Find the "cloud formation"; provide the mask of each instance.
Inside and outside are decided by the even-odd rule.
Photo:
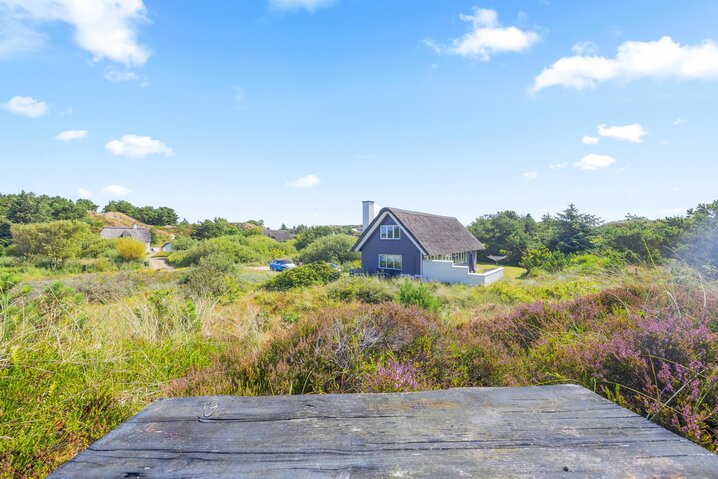
[[[108,185],[104,187],[101,191],[104,195],[120,197],[124,197],[130,194],[132,191],[128,188],[120,185],[112,184],[113,185]]]
[[[600,169],[605,168],[611,165],[616,162],[616,159],[612,157],[607,155],[593,154],[588,154],[580,160],[573,165],[582,170],[591,171]]]
[[[559,169],[563,169],[567,167],[568,165],[568,163],[567,162],[563,162],[561,163],[549,164],[549,168],[555,170]]]
[[[137,36],[138,25],[147,21],[146,10],[142,0],[96,0],[88,1],[66,0],[0,0],[0,18],[21,38],[9,39],[0,36],[0,51],[12,49],[26,49],[30,45],[37,46],[42,43],[42,34],[36,30],[39,24],[60,22],[71,26],[73,30],[73,40],[81,48],[92,53],[94,61],[106,59],[127,65],[141,66],[146,62],[150,55],[147,49],[138,43]]]
[[[88,136],[88,130],[77,130],[73,129],[71,130],[64,131],[56,135],[55,139],[61,141],[68,142],[70,141],[83,139]]]
[[[641,144],[643,136],[647,135],[648,133],[639,123],[622,126],[607,126],[603,124],[598,126],[598,134],[599,136],[612,138],[623,141],[627,141]]]
[[[584,135],[582,138],[582,143],[588,145],[594,145],[598,143],[600,139],[596,137],[588,135]]]
[[[90,199],[93,195],[93,193],[89,190],[82,188],[81,188],[77,190],[77,193],[78,197],[85,199]]]
[[[319,8],[331,6],[335,3],[335,0],[270,0],[271,7],[280,10],[289,10],[304,9],[309,11],[313,11]]]
[[[47,104],[43,101],[39,101],[31,97],[15,96],[6,103],[4,104],[0,104],[0,108],[9,112],[33,118],[37,118],[43,116],[47,113]]]
[[[496,10],[483,9],[475,7],[471,14],[460,14],[460,19],[471,24],[472,30],[453,40],[451,45],[443,46],[438,44],[432,40],[425,40],[425,44],[439,53],[455,55],[477,59],[481,61],[488,61],[493,54],[504,52],[519,52],[527,49],[536,42],[540,41],[541,37],[535,32],[522,30],[515,26],[507,27],[502,27],[498,20],[498,16]]]
[[[718,45],[711,39],[697,45],[681,45],[667,35],[658,40],[646,42],[634,41],[625,42],[619,46],[615,58],[608,58],[591,54],[579,54],[561,58],[536,76],[531,91],[536,92],[549,87],[560,86],[578,89],[595,88],[598,82],[615,81],[627,82],[641,78],[670,78],[682,80],[699,79],[718,79]]]
[[[538,175],[538,172],[534,171],[530,171],[528,172],[524,172],[523,174],[523,178],[526,180],[531,181],[536,179]]]
[[[148,136],[142,136],[132,134],[128,135],[124,135],[121,139],[109,141],[104,147],[111,153],[118,156],[124,156],[134,158],[140,158],[154,154],[162,154],[165,156],[173,156],[174,152],[163,143]]]
[[[320,184],[321,180],[319,177],[313,174],[310,174],[299,178],[289,183],[292,186],[299,188],[306,188],[316,186]]]

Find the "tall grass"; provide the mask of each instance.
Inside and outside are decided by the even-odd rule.
[[[670,265],[659,268],[601,272],[587,276],[567,272],[530,279],[509,279],[486,288],[386,281],[369,278],[343,278],[333,283],[272,292],[260,287],[268,274],[238,271],[222,272],[220,280],[233,279],[232,294],[209,295],[180,282],[181,274],[117,273],[68,278],[67,284],[48,282],[21,283],[13,274],[0,274],[0,477],[41,477],[158,397],[218,394],[279,394],[398,391],[467,386],[503,386],[577,382],[711,449],[718,450],[716,386],[718,379],[718,293],[716,285],[703,281],[692,270]]]

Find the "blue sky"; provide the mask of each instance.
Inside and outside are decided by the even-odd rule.
[[[455,216],[467,223],[479,215],[509,209],[536,215],[558,212],[570,203],[609,221],[629,213],[661,218],[718,198],[716,112],[718,105],[718,2],[599,1],[472,1],[264,0],[233,2],[200,2],[96,0],[89,8],[67,0],[0,0],[0,193],[27,190],[76,198],[86,195],[102,206],[111,199],[125,199],[139,205],[171,206],[190,221],[219,215],[235,221],[262,217],[269,225],[361,223],[361,201]]]

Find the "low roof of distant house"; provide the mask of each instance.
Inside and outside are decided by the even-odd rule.
[[[286,230],[274,230],[269,228],[263,229],[263,234],[279,242],[285,242],[290,240],[294,238],[293,234]]]
[[[385,207],[379,212],[359,238],[353,247],[353,251],[360,251],[365,241],[374,231],[386,216],[391,216],[412,238],[423,254],[431,256],[481,250],[485,249],[478,239],[457,219],[452,217],[416,212],[395,208]]]
[[[151,233],[146,227],[138,227],[104,227],[99,235],[103,238],[109,239],[125,237],[129,237],[147,244],[151,244]]]

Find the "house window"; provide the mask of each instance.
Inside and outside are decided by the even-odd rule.
[[[380,239],[396,240],[400,239],[400,227],[397,225],[381,225],[380,228]]]
[[[389,269],[402,270],[402,255],[379,254],[379,269]]]

